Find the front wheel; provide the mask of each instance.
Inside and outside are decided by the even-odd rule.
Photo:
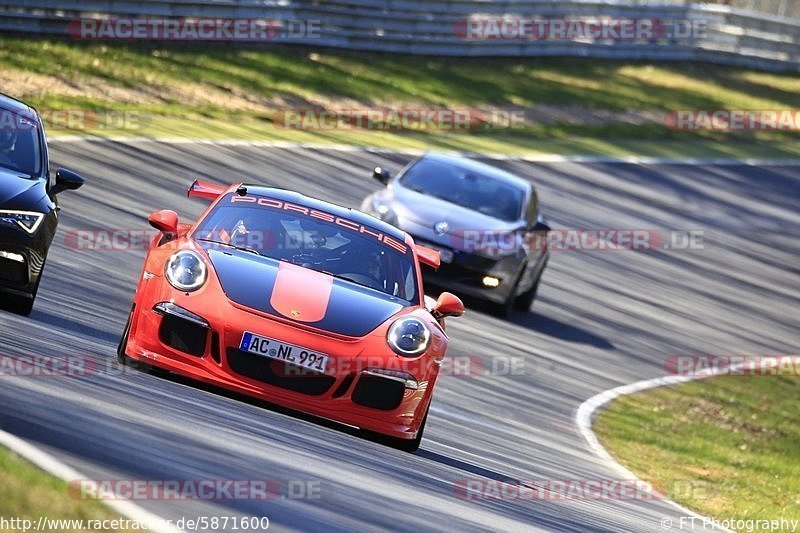
[[[146,363],[139,361],[128,356],[125,351],[128,342],[133,314],[135,309],[135,305],[129,316],[124,330],[116,351],[116,356],[117,360],[120,365],[129,367],[142,373],[149,374],[153,373],[153,367]]]
[[[129,359],[125,352],[129,336],[130,328],[132,319],[132,315],[133,311],[132,311],[128,318],[125,328],[119,343],[116,354],[117,356],[117,360],[120,364],[125,365],[129,363]]]
[[[516,296],[516,292],[523,277],[525,272],[525,267],[524,264],[520,272],[517,276],[508,296],[504,302],[497,305],[497,313],[500,318],[506,319],[510,318],[512,314],[517,308],[518,297]]]
[[[535,299],[544,269],[543,267],[531,288],[526,291],[519,296],[514,303],[515,310],[520,311],[529,311]]]
[[[23,316],[29,316],[31,313],[34,305],[35,297],[35,293],[32,297],[16,296],[17,295],[3,297],[8,298],[7,303],[3,306],[11,312]]]
[[[26,316],[30,315],[34,306],[46,262],[46,255],[32,292],[30,296],[10,296],[7,308],[12,312],[19,315]]]

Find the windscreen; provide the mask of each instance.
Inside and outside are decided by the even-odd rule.
[[[376,290],[412,303],[418,300],[417,278],[411,249],[404,243],[360,223],[307,207],[278,200],[254,195],[226,195],[200,223],[194,234],[195,239],[237,248],[277,260],[287,262],[332,275],[337,278]]]
[[[409,169],[400,180],[401,186],[421,193],[435,197],[504,221],[515,221],[520,218],[525,192],[520,188],[497,179],[491,176],[483,174],[445,162],[428,159],[422,159]]]
[[[0,167],[29,176],[38,175],[40,171],[41,151],[38,128],[33,121],[25,117],[0,109]]]

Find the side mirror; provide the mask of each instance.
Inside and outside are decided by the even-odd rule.
[[[539,214],[535,222],[531,227],[531,231],[538,232],[547,232],[551,230],[551,228],[549,224],[546,220],[543,215]]]
[[[443,292],[439,297],[433,311],[434,316],[438,318],[449,317],[447,316],[457,317],[463,315],[465,311],[464,305],[460,298],[449,292]]]
[[[176,212],[171,210],[161,210],[151,213],[148,218],[148,221],[151,226],[160,231],[166,235],[176,235],[178,231],[178,216]]]
[[[75,190],[81,187],[85,181],[83,177],[74,172],[64,168],[58,168],[56,172],[56,182],[50,193],[55,195],[67,190]]]
[[[379,166],[376,166],[373,171],[373,178],[379,181],[384,184],[388,183],[390,179],[390,171]]]

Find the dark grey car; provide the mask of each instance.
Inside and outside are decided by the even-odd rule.
[[[429,153],[410,163],[395,178],[379,166],[374,170],[374,177],[387,186],[364,199],[360,209],[396,226],[410,234],[416,242],[441,251],[442,265],[438,271],[425,271],[425,278],[431,282],[465,295],[481,298],[498,304],[503,315],[507,316],[514,310],[528,310],[532,304],[549,256],[543,237],[549,229],[539,210],[537,193],[530,181],[486,164],[468,158]]]

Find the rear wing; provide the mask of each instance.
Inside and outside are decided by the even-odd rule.
[[[440,253],[433,249],[418,244],[415,246],[416,252],[420,262],[437,270],[441,264],[441,260]]]
[[[189,188],[187,194],[191,198],[199,198],[211,200],[214,200],[227,191],[228,187],[223,186],[199,180],[196,179]]]

